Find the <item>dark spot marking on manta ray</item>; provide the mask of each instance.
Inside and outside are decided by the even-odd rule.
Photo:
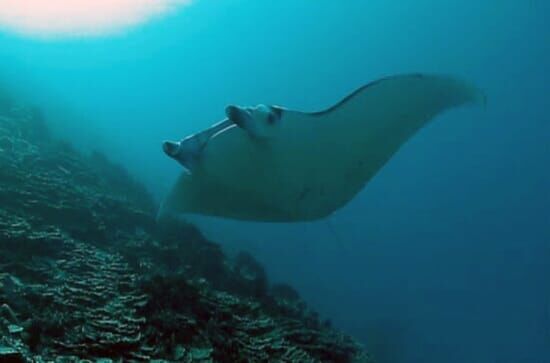
[[[276,119],[275,120],[276,116],[275,117],[274,113],[270,112],[267,118],[268,125],[269,124],[271,125],[275,123]]]
[[[301,192],[298,197],[298,201],[300,201],[304,200],[307,195],[311,192],[312,188],[308,186],[305,186]]]

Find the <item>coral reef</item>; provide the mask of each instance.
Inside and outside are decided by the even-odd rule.
[[[263,267],[250,255],[243,252],[233,259],[226,257],[219,245],[205,239],[197,228],[180,220],[167,220],[159,225],[155,222],[155,204],[141,185],[101,154],[83,155],[68,144],[56,141],[50,136],[39,110],[21,106],[5,96],[0,98],[0,362],[73,362],[100,359],[105,361],[239,362],[371,362],[370,358],[352,338],[333,329],[308,308],[296,291],[287,285],[270,285]]]

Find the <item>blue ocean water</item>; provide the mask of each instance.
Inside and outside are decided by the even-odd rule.
[[[6,31],[0,32],[0,74],[19,91],[42,106],[59,134],[85,149],[101,149],[126,166],[161,199],[179,173],[179,166],[163,154],[159,145],[163,139],[178,139],[222,119],[226,104],[278,104],[307,111],[326,108],[360,85],[383,76],[412,72],[447,73],[469,80],[484,90],[488,97],[487,109],[463,109],[444,114],[409,141],[354,201],[326,221],[291,225],[243,223],[209,218],[194,219],[208,235],[232,249],[248,249],[265,264],[272,279],[291,283],[321,314],[362,341],[380,362],[447,362],[550,363],[550,117],[546,111],[550,102],[550,4],[544,0],[518,1],[506,0],[477,2],[452,0],[351,1],[226,1],[199,0],[179,12],[121,34],[92,38],[42,40],[23,37]]]

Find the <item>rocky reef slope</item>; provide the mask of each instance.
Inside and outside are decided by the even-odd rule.
[[[108,361],[249,362],[370,362],[369,357],[353,339],[331,328],[329,323],[320,321],[289,285],[270,285],[263,269],[250,255],[243,253],[228,259],[218,245],[205,239],[195,227],[180,221],[167,221],[158,226],[154,219],[155,206],[145,190],[121,168],[113,164],[100,154],[82,155],[69,145],[52,139],[38,110],[19,106],[8,100],[0,100],[0,362],[47,361],[74,362],[84,359],[104,359]]]

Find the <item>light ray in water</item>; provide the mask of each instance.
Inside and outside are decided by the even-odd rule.
[[[190,4],[192,0],[49,0],[1,0],[0,5],[0,27],[22,34],[41,37],[94,36],[108,34],[132,27],[145,22],[156,16],[168,13],[182,6]]]

